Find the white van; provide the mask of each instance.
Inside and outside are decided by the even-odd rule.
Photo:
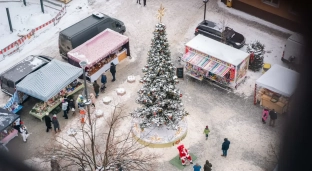
[[[297,64],[302,64],[302,62],[304,51],[304,45],[305,47],[303,36],[299,34],[295,33],[288,38],[286,43],[285,46],[281,60],[284,62],[289,62]]]

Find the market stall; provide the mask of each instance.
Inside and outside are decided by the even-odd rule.
[[[299,78],[299,74],[292,70],[286,68],[276,64],[266,72],[258,79],[256,80],[255,89],[254,100],[254,104],[260,103],[260,105],[266,108],[271,109],[275,109],[276,112],[281,114],[286,112],[289,105],[290,99],[296,88],[297,83]]]
[[[186,74],[197,79],[201,81],[205,78],[207,78],[218,83],[226,86],[232,88],[237,88],[239,82],[246,78],[246,74],[248,69],[249,59],[249,54],[240,50],[234,48],[227,45],[206,37],[202,35],[197,35],[185,45],[185,53],[182,58],[183,61],[186,62],[185,68],[186,70]]]
[[[7,110],[0,108],[0,141],[2,146],[3,144],[4,148],[6,144],[15,137],[18,136],[18,131],[11,126],[13,122],[19,118],[19,115],[13,114],[15,113],[10,112]]]
[[[46,113],[49,113],[61,103],[61,99],[66,96],[70,96],[85,86],[76,80],[82,73],[82,69],[60,61],[55,59],[40,69],[30,74],[26,77],[20,82],[16,86],[17,90],[25,93],[43,101],[36,104],[35,105],[30,112],[30,114],[42,120]]]
[[[20,101],[19,97],[21,93],[21,92],[16,91],[12,94],[14,95],[9,99],[7,103],[3,108],[15,114],[23,108],[23,107],[24,106],[20,105],[21,99]]]
[[[98,79],[102,73],[106,72],[110,67],[110,63],[112,62],[116,65],[128,56],[130,56],[129,38],[114,31],[110,29],[107,29],[97,35],[83,44],[72,50],[68,54],[68,62],[75,66],[80,67],[79,62],[82,61],[87,61],[86,71],[86,75],[87,75],[86,79],[91,82]]]

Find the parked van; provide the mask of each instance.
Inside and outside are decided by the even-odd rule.
[[[304,45],[304,40],[302,35],[296,33],[296,34],[291,35],[287,40],[283,53],[282,58],[281,58],[283,62],[287,62],[297,64],[302,64],[302,61],[301,61],[303,58],[305,43]]]
[[[109,28],[119,33],[123,34],[126,30],[124,23],[118,20],[101,13],[97,13],[88,17],[69,27],[60,32],[59,37],[59,50],[61,55],[63,59],[67,60],[68,59],[67,54],[69,51],[77,47],[93,37],[108,28]]]
[[[29,74],[39,69],[51,61],[53,58],[46,56],[28,56],[23,60],[7,70],[2,73],[1,73],[0,77],[1,91],[11,96],[14,94],[15,90],[17,84],[22,80]]]

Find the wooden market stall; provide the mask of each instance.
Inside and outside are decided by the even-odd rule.
[[[102,73],[106,72],[110,67],[111,61],[116,65],[130,55],[129,38],[114,31],[110,29],[105,30],[86,42],[74,49],[68,52],[68,62],[75,66],[80,67],[79,62],[83,61],[87,61],[86,72],[86,79],[91,82],[98,79]]]
[[[185,67],[186,71],[186,74],[199,80],[206,78],[231,88],[237,88],[239,82],[246,78],[246,74],[248,70],[249,58],[249,54],[241,50],[236,49],[227,45],[214,40],[209,38],[202,35],[197,35],[185,45],[185,53],[182,59],[186,63]]]
[[[34,105],[34,106],[29,113],[34,116],[41,120],[45,115],[45,114],[49,113],[61,103],[61,99],[66,96],[70,96],[84,87],[82,83],[78,82],[77,79],[82,73],[82,69],[60,61],[55,59],[40,69],[32,73],[27,76],[20,82],[16,86],[17,90],[25,93],[42,101]]]
[[[274,109],[276,112],[281,114],[286,112],[289,105],[290,99],[296,88],[297,83],[299,79],[299,73],[276,64],[266,72],[258,79],[256,80],[254,96],[254,104],[260,103],[260,105],[266,108],[270,109]]]

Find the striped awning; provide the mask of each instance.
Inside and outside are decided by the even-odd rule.
[[[58,93],[64,88],[76,79],[82,74],[82,69],[61,61],[54,59],[43,67],[25,77],[21,82],[16,85],[16,89],[27,94],[31,96],[39,99],[43,101],[47,101]]]

